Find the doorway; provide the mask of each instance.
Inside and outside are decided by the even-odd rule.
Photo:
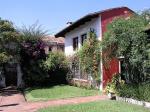
[[[6,69],[5,70],[5,78],[6,86],[17,86],[17,74],[16,65],[15,64],[13,65],[7,65]]]

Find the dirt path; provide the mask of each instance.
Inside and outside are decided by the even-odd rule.
[[[66,99],[52,100],[48,101],[32,102],[26,102],[23,95],[20,92],[16,91],[10,91],[8,92],[3,92],[1,96],[0,97],[0,112],[36,112],[38,109],[51,106],[55,106],[71,104],[75,104],[89,102],[93,101],[104,100],[108,99],[107,96],[104,95],[100,96],[92,96],[86,97],[70,98]]]

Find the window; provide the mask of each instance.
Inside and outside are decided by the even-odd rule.
[[[82,36],[81,34],[81,44],[83,45],[84,42],[87,38],[87,34],[83,34]]]
[[[120,70],[121,74],[121,80],[126,80],[125,75],[127,75],[126,69],[123,61],[120,61],[120,66],[121,72]]]
[[[78,49],[78,37],[74,37],[76,38],[73,38],[73,49],[74,51]]]

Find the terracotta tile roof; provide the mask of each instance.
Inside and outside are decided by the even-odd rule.
[[[55,38],[54,36],[48,36],[41,39],[45,42],[48,42],[60,44],[64,44],[64,38],[62,37]]]

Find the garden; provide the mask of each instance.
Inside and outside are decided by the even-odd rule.
[[[41,29],[41,27],[36,24],[28,27],[28,28],[24,26],[20,29],[16,29],[11,21],[0,19],[0,67],[1,73],[5,73],[8,63],[14,64],[18,63],[21,67],[23,75],[23,82],[17,87],[23,89],[25,96],[27,101],[38,101],[45,100],[43,101],[78,97],[82,97],[99,95],[102,93],[94,87],[98,87],[101,79],[99,75],[101,71],[99,70],[101,61],[104,63],[106,68],[109,67],[109,62],[114,58],[120,59],[122,72],[114,75],[113,79],[109,81],[104,91],[106,93],[112,93],[116,95],[121,97],[137,99],[137,100],[150,102],[150,40],[149,42],[150,31],[149,27],[150,21],[150,10],[147,10],[138,15],[136,14],[130,17],[126,18],[116,18],[112,23],[108,25],[107,32],[105,33],[103,41],[99,42],[94,31],[89,32],[89,36],[84,43],[82,48],[75,54],[74,59],[70,60],[70,58],[66,57],[63,52],[50,52],[47,55],[44,50],[44,44],[42,38],[46,37],[47,33]],[[115,112],[119,111],[124,112],[148,112],[149,110],[140,106],[132,105],[126,103],[114,101],[99,101],[87,103],[74,105],[59,106],[57,107],[51,107],[44,109],[39,110],[39,112],[104,112]],[[80,63],[82,72],[86,72],[87,74],[91,74],[91,77],[97,82],[93,85],[83,85],[80,83],[74,84],[70,83],[72,79],[72,74],[71,74],[69,65],[70,61],[78,62]],[[105,53],[101,55],[103,51]]]

